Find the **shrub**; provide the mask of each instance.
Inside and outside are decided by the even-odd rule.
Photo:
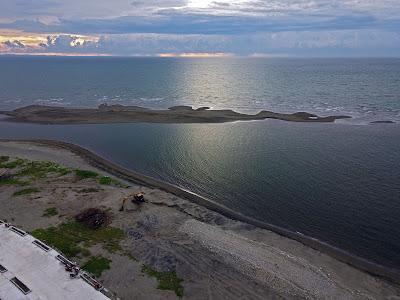
[[[95,178],[99,175],[96,172],[88,170],[75,170],[75,173],[78,178],[79,176],[79,179],[94,178]]]

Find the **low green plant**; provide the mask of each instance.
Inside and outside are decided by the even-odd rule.
[[[82,268],[87,271],[96,276],[96,277],[100,277],[103,271],[110,269],[110,266],[111,260],[101,256],[95,256],[93,257],[92,257],[84,264]]]
[[[85,249],[97,244],[102,244],[104,249],[112,252],[121,250],[120,241],[124,238],[124,234],[122,230],[118,228],[108,226],[97,229],[91,229],[83,224],[72,221],[74,222],[64,223],[56,227],[51,227],[44,229],[37,229],[32,232],[32,235],[41,240],[58,249],[68,257],[73,257],[80,254],[85,255]]]
[[[9,156],[2,156],[4,155],[0,156],[0,164],[8,161],[9,160]]]
[[[159,272],[146,265],[142,265],[142,272],[146,274],[151,277],[155,277],[157,279],[158,283],[158,284],[157,288],[163,290],[170,290],[175,291],[175,292],[178,297],[182,297],[183,295],[183,287],[180,283],[184,280],[179,278],[178,279],[176,272]]]
[[[33,179],[43,178],[47,177],[50,173],[56,174],[56,176],[62,176],[67,174],[71,171],[70,170],[57,164],[53,162],[47,161],[28,161],[23,165],[21,169],[17,174],[17,176],[23,177],[28,176]]]
[[[106,176],[103,176],[99,178],[99,183],[105,185],[111,185],[113,181],[114,180],[110,177]]]
[[[36,188],[32,188],[32,187],[30,188],[22,189],[13,193],[13,196],[17,196],[26,195],[34,193],[36,193],[40,192],[40,190]]]
[[[27,185],[30,183],[26,181],[22,181],[15,178],[0,178],[0,186],[3,185],[17,185],[22,186]]]
[[[96,172],[88,170],[75,170],[75,173],[76,175],[79,179],[94,178],[98,177],[98,174]]]
[[[15,168],[24,165],[27,161],[27,160],[19,158],[16,158],[16,159],[12,161],[8,161],[4,163],[1,163],[1,167],[4,168],[14,169]]]
[[[103,185],[113,185],[119,187],[126,187],[126,185],[125,185],[119,181],[115,179],[108,176],[103,176],[99,178],[99,183]]]
[[[49,217],[53,216],[58,215],[58,212],[56,207],[50,207],[52,208],[48,208],[44,211],[43,216],[44,217]]]

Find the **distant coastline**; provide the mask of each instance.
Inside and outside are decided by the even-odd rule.
[[[334,116],[319,116],[305,112],[298,112],[290,114],[278,113],[264,110],[254,115],[243,114],[230,110],[212,110],[208,107],[202,107],[195,109],[189,106],[174,106],[164,110],[157,110],[134,106],[112,105],[103,104],[96,108],[74,108],[34,105],[27,106],[10,111],[0,111],[0,113],[9,116],[4,121],[24,122],[46,124],[94,124],[143,122],[152,123],[223,123],[228,122],[273,119],[294,122],[317,122],[321,123],[333,122],[338,119],[352,118],[349,116],[340,115]]]

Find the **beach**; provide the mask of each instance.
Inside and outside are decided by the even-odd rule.
[[[147,277],[141,270],[143,264],[159,272],[174,272],[182,280],[183,298],[192,299],[260,299],[271,298],[282,299],[394,299],[400,295],[397,274],[365,261],[350,257],[328,246],[298,235],[288,238],[289,233],[252,220],[189,192],[120,167],[76,145],[53,141],[0,141],[0,155],[20,158],[34,161],[49,160],[71,169],[84,169],[114,178],[131,187],[102,185],[92,178],[77,180],[71,173],[60,177],[40,178],[31,183],[40,191],[37,193],[13,197],[18,187],[11,185],[0,185],[0,196],[1,206],[0,219],[5,219],[28,231],[60,225],[87,208],[101,208],[110,212],[112,219],[111,225],[122,230],[125,234],[120,244],[125,253],[129,253],[135,260],[118,253],[110,253],[96,246],[90,247],[91,252],[111,259],[111,268],[99,276],[103,284],[123,299],[173,299],[178,296],[173,292],[158,289],[154,277]],[[146,202],[140,208],[130,203],[125,211],[120,212],[121,198],[136,191],[144,191]],[[48,218],[41,215],[50,207],[56,208],[59,214]]]

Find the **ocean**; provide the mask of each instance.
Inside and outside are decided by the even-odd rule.
[[[152,108],[165,108],[175,105],[209,106],[213,108],[227,108],[249,113],[264,109],[280,112],[308,111],[323,115],[344,114],[354,118],[333,124],[294,123],[272,120],[218,124],[156,124],[40,125],[0,122],[0,138],[53,138],[76,143],[128,168],[183,187],[251,217],[310,236],[382,265],[400,270],[400,154],[400,124],[370,124],[371,121],[389,120],[400,123],[400,59],[260,59],[110,58],[0,57],[0,110],[6,110],[30,104],[38,104],[93,107],[105,102],[144,106]]]

